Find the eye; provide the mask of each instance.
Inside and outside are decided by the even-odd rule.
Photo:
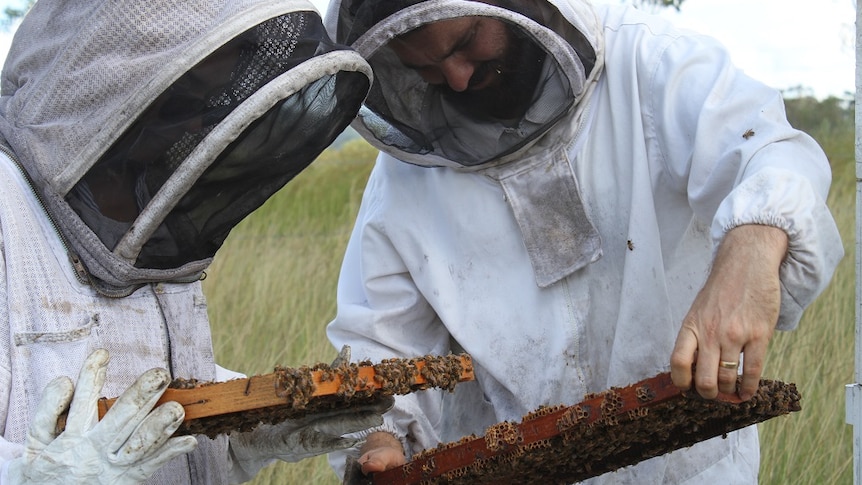
[[[459,41],[454,47],[452,51],[460,53],[468,52],[475,48],[474,44],[477,37],[477,32],[479,28],[480,21],[476,21],[471,26],[459,40]]]

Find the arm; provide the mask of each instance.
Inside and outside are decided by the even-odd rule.
[[[391,207],[398,205],[397,187],[390,190],[385,160],[379,160],[370,177],[342,265],[338,284],[337,315],[327,328],[327,335],[336,348],[349,344],[356,360],[378,361],[393,357],[412,357],[430,354],[446,354],[449,349],[449,334],[411,276],[409,265],[416,257],[410,251],[421,251],[423,245],[412,238],[411,225],[402,220],[398,210]],[[396,455],[403,457],[439,442],[435,425],[439,420],[441,394],[439,390],[430,389],[419,393],[396,397],[394,407],[384,417],[384,425],[373,430],[387,433],[402,448]],[[359,450],[354,448],[330,454],[329,460],[336,472],[342,477],[347,456],[359,457]],[[363,433],[356,437],[364,439],[375,434]],[[403,163],[389,159],[392,164]]]
[[[732,368],[742,352],[743,379],[738,393],[746,400],[755,392],[763,367],[767,344],[774,329],[789,330],[796,327],[805,308],[824,290],[844,252],[837,228],[825,202],[832,176],[826,156],[811,137],[792,128],[787,122],[780,94],[741,73],[731,64],[724,49],[706,38],[681,36],[667,46],[662,55],[662,68],[658,69],[648,91],[656,98],[649,101],[654,110],[655,147],[664,160],[664,168],[686,195],[696,218],[711,222],[711,236],[717,249],[708,278],[686,314],[670,361],[674,382],[685,389],[693,385],[704,397],[714,397],[719,390],[733,393],[738,370]],[[696,364],[694,377],[690,365]]]

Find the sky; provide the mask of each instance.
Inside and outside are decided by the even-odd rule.
[[[670,20],[680,27],[693,30],[715,37],[727,47],[736,65],[750,75],[773,87],[784,90],[801,86],[807,89],[806,93],[822,98],[855,93],[855,51],[854,44],[855,0],[685,0],[680,12],[667,8],[657,10],[657,14]],[[0,32],[0,62],[4,59],[13,34]],[[0,11],[8,5],[18,6],[23,2],[12,0],[0,0]],[[310,0],[322,12],[326,11],[327,0]],[[624,0],[593,0],[594,3],[624,3]]]
[[[751,76],[773,87],[784,90],[800,86],[810,89],[810,93],[821,99],[831,95],[842,97],[848,92],[855,93],[855,51],[854,44],[855,0],[685,0],[679,12],[671,8],[658,9],[657,14],[668,19],[680,27],[715,37],[727,47],[735,64]],[[327,0],[312,0],[319,11],[325,12]],[[593,0],[593,4],[622,4],[623,0]]]

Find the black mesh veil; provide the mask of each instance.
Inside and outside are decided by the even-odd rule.
[[[313,161],[343,130],[353,117],[353,111],[344,110],[346,106],[358,107],[367,88],[367,77],[353,72],[341,72],[312,83],[279,104],[254,123],[241,138],[234,142],[203,175],[180,201],[165,222],[167,231],[160,231],[143,248],[136,264],[141,267],[160,268],[174,267],[185,262],[211,257],[221,245],[231,229],[242,219],[256,209]]]
[[[139,214],[153,204],[169,207],[165,216],[160,218],[136,249],[134,264],[138,268],[174,269],[190,262],[211,258],[234,226],[311,163],[353,119],[369,88],[368,76],[359,72],[334,69],[291,89],[272,87],[310,59],[344,48],[331,42],[314,12],[296,12],[268,20],[230,41],[187,72],[149,106],[67,196],[66,200],[111,251],[128,237],[128,232],[141,225]],[[207,159],[199,153],[210,137],[226,135],[218,130],[227,118],[243,116],[250,120],[219,153]]]

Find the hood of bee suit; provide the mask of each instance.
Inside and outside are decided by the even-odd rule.
[[[460,170],[481,171],[501,184],[521,230],[540,288],[554,283],[601,257],[601,241],[583,206],[566,150],[587,121],[586,105],[603,70],[604,44],[600,22],[588,0],[332,0],[327,10],[326,27],[337,41],[349,44],[368,60],[375,74],[375,82],[353,126],[376,148],[408,163],[429,167],[448,167]],[[469,55],[471,45],[492,22],[505,26],[508,46],[506,54],[476,63],[468,88],[459,93],[432,69],[463,51]],[[442,57],[418,41],[433,25],[475,18],[467,36],[458,39]]]
[[[120,297],[149,282],[180,282],[198,279],[233,227],[312,162],[354,118],[371,84],[371,70],[362,56],[330,39],[315,8],[304,0],[203,0],[134,2],[71,0],[62,2],[36,2],[19,27],[3,69],[0,96],[0,139],[24,168],[64,241],[79,276],[103,293]]]

